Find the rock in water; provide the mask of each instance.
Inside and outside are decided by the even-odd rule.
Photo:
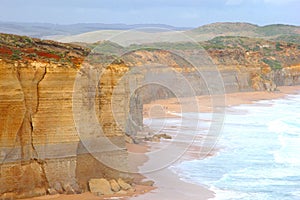
[[[130,184],[126,183],[123,179],[119,178],[118,181],[118,183],[123,190],[128,190],[132,188]]]
[[[113,180],[110,180],[110,183],[112,191],[116,192],[120,191],[121,187],[120,189],[120,186],[115,179],[111,179]]]
[[[156,137],[160,139],[162,138],[167,139],[172,139],[172,137],[171,136],[164,133],[165,134],[157,134],[153,137]]]
[[[91,192],[98,195],[110,195],[114,193],[112,192],[110,183],[105,179],[91,179],[89,182],[89,187]]]

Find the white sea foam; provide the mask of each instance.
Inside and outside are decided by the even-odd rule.
[[[300,166],[300,158],[299,154],[300,150],[300,115],[296,112],[295,115],[275,120],[271,122],[270,122],[268,126],[270,131],[278,134],[278,139],[280,144],[280,148],[276,151],[274,151],[274,158],[277,164],[278,163],[296,165]]]
[[[239,106],[231,108],[231,113],[227,115],[225,125],[220,143],[227,148],[216,156],[203,160],[197,160],[184,162],[175,167],[183,180],[199,184],[205,184],[216,193],[215,200],[257,200],[271,200],[275,199],[288,200],[300,200],[299,184],[300,180],[300,120],[300,95],[292,95],[285,99],[266,101],[261,101],[256,104]],[[231,114],[236,109],[237,113]],[[241,110],[246,112],[239,112]]]
[[[216,197],[210,199],[217,200],[228,200],[241,199],[245,199],[247,196],[247,194],[240,192],[233,191],[227,190],[222,190],[213,186],[212,185],[209,189],[212,191],[214,191],[216,195],[214,196]]]

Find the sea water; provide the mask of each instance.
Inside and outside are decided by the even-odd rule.
[[[186,161],[172,167],[185,181],[206,186],[216,193],[214,200],[236,200],[240,199],[249,200],[300,200],[300,94],[296,95],[290,95],[283,99],[259,101],[250,105],[242,105],[229,108],[227,112],[223,129],[219,139],[218,144],[222,148],[217,155],[200,160]]]

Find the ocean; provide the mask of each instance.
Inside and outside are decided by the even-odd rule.
[[[226,114],[223,129],[219,138],[217,145],[220,149],[216,155],[204,159],[184,161],[170,167],[174,171],[179,174],[182,180],[203,186],[208,188],[216,193],[214,200],[299,200],[300,198],[300,93],[295,95],[288,95],[285,99],[268,100],[264,100],[248,105],[242,105],[228,108]],[[199,113],[199,117],[207,116],[207,114]],[[195,113],[190,113],[191,118],[197,116]]]

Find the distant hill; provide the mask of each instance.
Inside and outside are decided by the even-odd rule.
[[[147,29],[143,29],[127,30],[101,30],[74,35],[66,36],[59,36],[47,37],[47,39],[54,40],[61,42],[71,43],[73,42],[77,42],[94,43],[99,41],[108,40],[116,43],[123,46],[127,46],[133,44],[143,44],[159,42],[172,42],[189,41],[191,40],[187,34],[183,31],[165,31],[163,32],[156,28],[154,29]]]
[[[60,25],[44,23],[14,23],[0,22],[0,32],[9,33],[34,37],[54,40],[62,42],[76,42],[95,43],[100,41],[109,40],[123,46],[128,46],[132,44],[142,44],[162,42],[176,42],[207,41],[216,37],[229,36],[235,36],[255,38],[260,38],[273,41],[281,41],[289,43],[295,43],[300,44],[300,27],[296,26],[280,24],[276,24],[264,26],[259,26],[254,24],[238,22],[229,22],[215,23],[204,25],[194,29],[181,27],[177,27],[160,24],[137,24],[133,25],[119,24],[86,23],[67,25]]]
[[[201,26],[197,28],[191,30],[190,32],[198,34],[224,34],[237,33],[235,34],[246,32],[254,32],[252,31],[256,29],[260,26],[254,24],[237,22],[238,23],[230,22],[224,22],[220,23],[214,23],[206,25]]]
[[[135,24],[131,25],[123,24],[115,24],[93,23],[82,23],[67,25],[63,25],[47,23],[28,23],[6,22],[0,22],[0,32],[5,33],[23,35],[32,37],[43,38],[49,36],[59,35],[62,36],[74,35],[93,31],[102,30],[125,30],[145,28],[153,27],[160,28],[160,31],[167,30],[186,30],[192,28],[180,27],[176,27],[168,25],[160,24]]]
[[[298,26],[287,25],[281,24],[273,24],[275,25],[270,25],[259,27],[256,29],[255,30],[256,33],[262,36],[268,37],[272,36],[285,35],[300,35],[300,27]]]
[[[292,35],[295,34],[300,34],[300,27],[298,26],[289,25],[281,24],[275,24],[263,26],[259,26],[254,24],[237,22],[223,22],[221,23],[214,23],[206,25],[190,30],[190,32],[197,34],[209,34],[207,33],[214,34],[246,34],[260,36],[270,36],[286,34]]]
[[[147,32],[148,29],[128,31],[125,32],[121,30],[102,30],[67,36],[63,36],[49,37],[48,39],[57,40],[61,42],[83,42],[92,43],[103,40],[109,40],[124,46],[127,46],[131,44],[143,44],[159,42],[173,42],[202,41],[207,41],[219,36],[235,36],[255,38],[260,38],[273,41],[282,41],[300,44],[300,27],[298,26],[275,24],[274,25],[260,26],[248,23],[215,23],[199,27],[195,29],[180,31],[178,30],[161,32],[157,31]]]
[[[300,32],[300,27],[296,26],[280,24],[276,24],[264,26],[260,26],[248,23],[244,23],[236,22],[238,23],[230,22],[224,23],[215,23],[207,25],[202,26],[192,30],[186,31],[186,33],[194,37],[199,41],[208,40],[220,36],[242,36],[247,37],[262,38],[272,40],[280,40],[288,42],[299,42]]]

